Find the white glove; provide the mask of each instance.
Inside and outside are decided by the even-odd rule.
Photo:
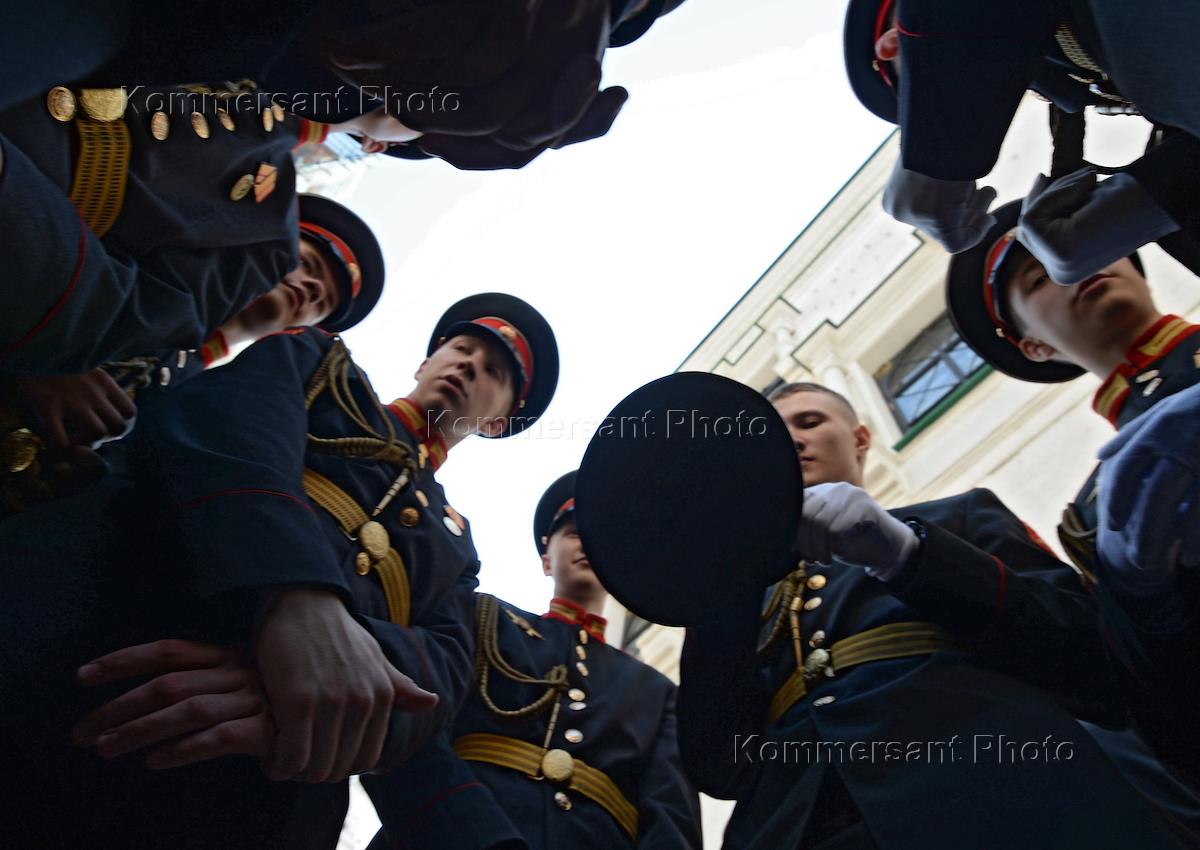
[[[1095,170],[1085,168],[1055,180],[1039,175],[1023,204],[1019,225],[1019,239],[1043,265],[1048,275],[1058,284],[1071,285],[1082,281],[1145,245],[1179,229],[1179,225],[1159,206],[1134,177],[1122,172],[1098,183]]]
[[[905,169],[898,159],[883,195],[883,209],[897,220],[916,227],[936,240],[950,253],[965,251],[976,245],[997,221],[988,211],[997,194],[992,187],[976,188],[975,181],[945,181]]]
[[[834,560],[849,565],[862,567],[875,578],[886,581],[896,576],[919,548],[919,538],[912,528],[889,514],[862,489],[844,482],[813,485],[805,489],[800,526],[797,538],[798,552],[802,558],[829,563]]]

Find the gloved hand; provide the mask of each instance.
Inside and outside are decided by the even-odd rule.
[[[949,252],[958,253],[974,247],[995,223],[996,219],[987,211],[996,196],[995,189],[988,187],[976,188],[976,181],[946,181],[905,169],[898,159],[883,195],[883,209],[896,220],[912,225],[936,240]]]
[[[919,542],[916,532],[903,522],[890,515],[861,488],[842,482],[815,485],[805,488],[800,526],[797,538],[798,551],[802,558],[829,563],[834,560],[849,565],[863,567],[871,576],[885,581],[896,576],[917,550]]]
[[[1019,239],[1044,266],[1048,275],[1058,284],[1071,285],[1082,281],[1143,246],[1179,229],[1178,225],[1129,174],[1119,173],[1099,183],[1094,169],[1085,168],[1055,180],[1039,175],[1024,202],[1019,223]]]
[[[1195,385],[1158,403],[1122,429],[1098,454],[1102,462],[1099,475],[1097,551],[1106,578],[1130,595],[1149,597],[1170,589],[1180,567],[1200,566],[1200,385]]]
[[[426,0],[418,4],[411,2],[390,5],[371,22],[348,29],[333,20],[321,35],[325,54],[341,75],[368,93],[384,98],[384,108],[412,129],[424,134],[419,148],[463,168],[520,168],[548,148],[593,138],[607,132],[627,95],[620,87],[600,91],[601,66],[614,21],[610,21],[610,0]]]

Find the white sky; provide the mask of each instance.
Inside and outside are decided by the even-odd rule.
[[[346,202],[369,221],[385,246],[389,287],[373,316],[346,339],[385,400],[408,392],[437,316],[453,301],[479,291],[504,291],[523,297],[543,312],[557,332],[561,361],[559,391],[542,421],[526,434],[496,442],[473,437],[455,448],[439,475],[451,503],[470,520],[482,562],[481,587],[527,609],[543,611],[552,591],[533,549],[532,512],[546,485],[579,464],[592,429],[623,396],[647,381],[673,371],[879,144],[891,129],[857,104],[846,83],[840,54],[842,3],[799,3],[792,0],[689,0],[636,43],[607,54],[604,82],[628,87],[632,96],[607,138],[545,155],[521,171],[464,173],[439,162],[382,161],[374,165]]]

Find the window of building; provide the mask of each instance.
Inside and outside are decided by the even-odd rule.
[[[876,372],[876,381],[902,432],[907,433],[923,424],[922,417],[933,415],[936,408],[960,389],[964,391],[974,384],[986,364],[957,334],[948,316],[944,315],[919,334],[912,342]]]

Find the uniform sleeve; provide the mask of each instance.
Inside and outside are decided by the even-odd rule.
[[[274,335],[248,348],[231,364],[195,377],[170,393],[157,393],[145,399],[129,455],[138,484],[157,507],[162,532],[171,542],[181,591],[202,597],[288,584],[319,586],[349,596],[338,558],[302,488],[308,416],[303,401],[307,382],[322,359],[328,338],[318,331]]]
[[[108,250],[83,221],[71,201],[58,185],[46,177],[21,150],[0,136],[4,159],[0,180],[0,226],[5,234],[7,285],[0,288],[0,370],[31,373],[83,373],[105,362],[167,348],[197,348],[228,316],[274,286],[295,264],[295,245],[285,240],[269,241],[228,249],[161,249],[141,261]]]
[[[470,765],[454,753],[447,732],[437,736],[404,767],[383,775],[361,777],[363,786],[370,796],[382,823],[382,829],[372,843],[371,850],[424,850],[428,848],[453,848],[457,850],[526,850],[528,845],[488,787],[477,778]]]
[[[771,696],[764,669],[757,658],[756,645],[761,608],[756,599],[740,604],[731,604],[720,619],[707,623],[704,627],[687,629],[681,657],[680,686],[678,692],[678,741],[684,769],[697,790],[720,799],[735,799],[753,767],[748,760],[735,758],[737,742],[759,733]]]
[[[1194,240],[1200,240],[1200,206],[1195,202],[1200,189],[1200,140],[1181,132],[1158,145],[1123,170],[1134,177],[1161,208]]]
[[[638,808],[639,814],[639,832],[636,847],[640,850],[701,850],[702,845],[700,825],[699,799],[684,771],[679,746],[677,726],[675,689],[672,685],[664,703],[657,740],[640,783]]]
[[[637,6],[640,0],[611,0],[610,13],[612,28],[610,35],[610,47],[624,46],[638,39],[650,29],[658,18],[679,6],[685,0],[649,0],[640,11],[630,14],[629,10]]]
[[[915,563],[887,585],[891,593],[957,637],[980,660],[1015,677],[1057,693],[1083,717],[1100,721],[1113,719],[1110,659],[1102,637],[1096,605],[1070,566],[1061,562],[991,491],[975,490],[963,502],[962,537],[932,523],[922,523],[927,536]]]
[[[472,681],[474,650],[474,600],[479,566],[477,562],[463,572],[444,599],[440,600],[431,613],[407,627],[368,617],[358,618],[376,639],[392,664],[424,689],[439,695],[439,703],[433,711],[418,713],[393,711],[384,750],[377,771],[386,771],[408,762],[440,732],[448,728],[465,700]]]

